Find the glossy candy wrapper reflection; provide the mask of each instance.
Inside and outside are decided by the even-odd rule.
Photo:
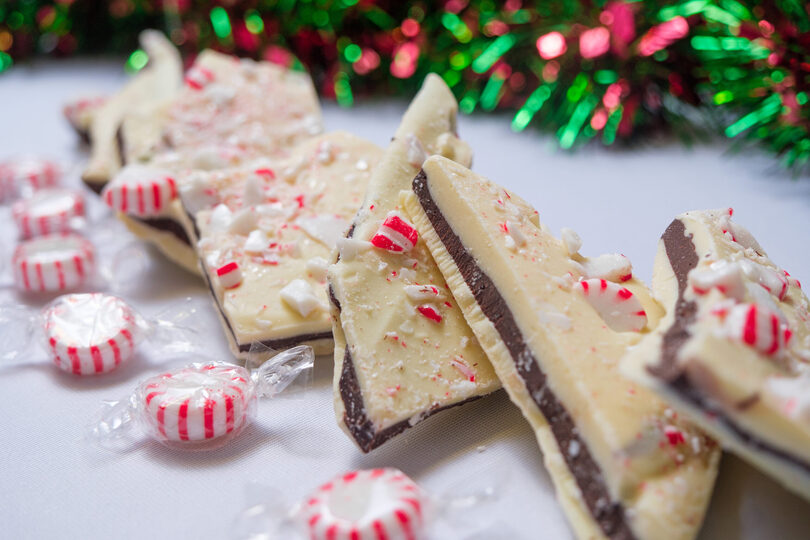
[[[71,374],[80,376],[106,374],[128,363],[140,352],[145,356],[159,358],[158,352],[188,353],[194,350],[194,331],[184,326],[182,322],[196,312],[183,305],[172,308],[159,317],[148,319],[142,316],[121,298],[103,293],[61,295],[32,317],[25,306],[1,306],[0,311],[0,337],[16,344],[16,348],[6,347],[0,359],[5,365],[35,363],[44,361],[43,351],[56,367]],[[21,335],[30,339],[20,339]]]
[[[120,401],[106,403],[88,428],[88,437],[102,447],[114,449],[133,436],[137,438],[147,437],[173,448],[207,450],[221,447],[236,437],[255,417],[259,398],[276,396],[295,382],[299,386],[310,375],[314,360],[313,350],[305,345],[279,353],[253,371],[237,365],[214,361],[190,364],[183,368],[170,370],[141,382],[130,397]]]
[[[482,531],[493,524],[479,513],[486,512],[489,504],[496,500],[498,491],[487,473],[483,472],[477,479],[453,486],[444,494],[429,493],[399,469],[387,467],[347,472],[339,475],[296,500],[288,500],[288,493],[279,494],[269,488],[260,490],[261,501],[249,507],[238,516],[234,524],[234,538],[241,540],[268,540],[278,538],[294,540],[326,540],[337,539],[370,540],[421,540],[447,538],[488,537]],[[509,526],[499,524],[498,533],[508,536]],[[250,485],[250,489],[256,492],[256,486]]]

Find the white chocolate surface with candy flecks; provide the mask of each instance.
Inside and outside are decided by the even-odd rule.
[[[539,223],[537,212],[522,199],[452,161],[433,156],[423,164],[426,185],[442,216],[479,269],[490,278],[533,357],[514,360],[503,337],[483,310],[413,191],[403,194],[404,204],[431,251],[469,323],[511,397],[534,428],[561,503],[578,538],[609,538],[590,513],[574,471],[567,465],[588,451],[600,470],[599,477],[585,480],[605,483],[610,500],[598,504],[620,504],[633,536],[640,538],[692,539],[700,527],[715,479],[719,454],[714,444],[692,425],[683,421],[655,395],[620,374],[618,363],[628,348],[638,342],[660,318],[660,309],[641,282],[633,278],[629,263],[614,256],[587,258],[579,255],[579,236],[566,229],[560,241]],[[554,432],[535,401],[550,391],[570,416],[579,439],[561,448]],[[535,361],[547,378],[538,395],[531,396],[517,364]],[[644,323],[639,333],[636,320],[638,308],[626,309],[628,301],[643,305]],[[611,297],[589,298],[610,293]]]
[[[175,97],[147,107],[134,108],[125,117],[122,124],[122,148],[128,163],[175,172],[181,179],[194,170],[209,171],[237,166],[258,158],[282,159],[289,156],[297,144],[319,134],[322,129],[319,103],[310,79],[306,74],[292,71],[267,62],[256,62],[207,50],[202,52],[186,74],[185,83]],[[140,221],[133,217],[122,216],[122,220],[134,234],[153,243],[170,259],[191,271],[197,272],[194,250],[171,233],[151,226],[149,221]],[[182,209],[177,201],[165,207],[161,217],[182,221]]]
[[[732,209],[687,212],[677,217],[660,243],[654,269],[653,290],[667,312],[659,328],[628,356],[623,365],[627,373],[648,385],[686,413],[730,450],[806,498],[810,498],[810,317],[807,299],[798,280],[772,262],[751,234],[732,220]],[[682,226],[684,232],[669,236],[669,241],[682,240],[695,254],[696,266],[686,274],[682,302],[693,306],[695,316],[685,324],[685,339],[671,359],[664,352],[665,337],[676,322],[679,300],[679,284],[666,246],[668,233]],[[683,395],[685,385],[698,400]]]
[[[457,105],[451,92],[437,75],[429,75],[408,109],[395,135],[373,175],[362,208],[355,218],[352,236],[340,242],[338,262],[329,268],[329,283],[340,308],[334,305],[335,364],[334,387],[335,408],[338,424],[367,452],[389,438],[379,436],[382,431],[404,422],[412,426],[438,408],[451,406],[492,392],[500,386],[491,366],[466,323],[423,241],[418,240],[413,248],[396,253],[375,247],[370,243],[391,211],[401,213],[398,199],[400,190],[407,188],[427,155],[439,153],[468,164],[471,159],[470,149],[455,135]],[[362,428],[346,424],[347,407],[341,392],[345,353],[348,349],[359,387],[359,398],[369,424]]]
[[[242,167],[207,172],[197,171],[190,173],[179,182],[183,205],[196,223],[199,233],[196,245],[202,268],[207,275],[222,313],[235,335],[234,347],[269,340],[292,339],[302,335],[330,333],[331,327],[326,288],[326,270],[337,240],[346,230],[363,197],[369,177],[382,151],[371,143],[342,131],[313,138],[299,145],[288,158],[280,160],[258,160]],[[242,282],[231,288],[218,277],[216,270],[230,263],[237,263]],[[331,336],[326,339],[331,352]]]

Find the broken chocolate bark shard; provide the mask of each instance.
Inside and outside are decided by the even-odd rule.
[[[720,454],[694,426],[667,415],[667,405],[618,373],[618,360],[640,340],[645,326],[655,326],[660,310],[643,285],[631,276],[629,263],[613,256],[589,259],[578,254],[577,242],[560,242],[540,224],[535,211],[517,196],[445,158],[430,157],[414,180],[411,193],[403,193],[403,205],[427,244],[460,307],[512,399],[534,427],[560,501],[577,535],[582,538],[693,538],[708,504]]]
[[[664,298],[671,313],[662,328],[651,336],[626,360],[627,371],[671,401],[718,439],[728,448],[805,497],[810,497],[810,458],[802,441],[807,428],[797,410],[801,405],[785,408],[792,395],[774,395],[771,385],[788,383],[800,388],[807,359],[791,347],[807,335],[806,316],[807,301],[797,282],[771,262],[758,244],[741,245],[750,234],[731,221],[731,211],[686,212],[674,220],[661,237],[653,287]],[[746,327],[750,333],[758,312],[776,309],[780,313],[771,320],[790,327],[789,338],[772,343],[776,350],[756,350],[757,342],[733,331],[729,311],[756,305],[756,310],[748,309],[750,323]],[[753,386],[738,387],[737,379],[745,380],[754,373]],[[707,274],[716,279],[708,290],[703,283]],[[749,287],[734,287],[747,280],[752,281]]]
[[[329,293],[334,323],[335,349],[334,396],[336,417],[339,424],[364,452],[372,450],[406,429],[433,414],[495,391],[500,385],[487,359],[448,293],[444,282],[429,253],[400,211],[398,200],[400,190],[407,188],[427,155],[440,152],[468,163],[470,158],[468,147],[455,136],[456,102],[446,85],[435,75],[430,75],[407,111],[396,134],[372,176],[364,203],[353,221],[353,226],[339,245],[337,262],[329,268]]]
[[[184,225],[196,248],[203,271],[234,354],[244,358],[256,347],[282,349],[305,343],[322,353],[332,350],[332,325],[328,307],[326,272],[335,242],[343,233],[359,205],[370,175],[381,152],[375,145],[342,131],[312,138],[292,149],[289,157],[278,160],[261,160],[230,169],[191,173],[190,177],[180,180],[180,196],[185,210]],[[219,269],[235,264],[242,278],[230,284],[221,279]]]

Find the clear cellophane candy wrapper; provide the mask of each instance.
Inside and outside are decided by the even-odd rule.
[[[103,293],[75,293],[58,297],[37,313],[29,307],[21,305],[3,306],[0,310],[0,340],[3,344],[0,354],[0,367],[43,362],[49,360],[61,370],[80,376],[106,374],[131,362],[136,356],[159,357],[169,353],[188,353],[195,349],[195,331],[184,324],[196,311],[188,301],[168,308],[153,318],[145,318],[121,298]]]
[[[16,290],[29,298],[48,297],[69,292],[106,291],[121,294],[133,292],[142,281],[153,263],[147,245],[139,240],[135,240],[122,224],[111,216],[92,222],[92,226],[85,229],[51,233],[11,242],[7,241],[2,245],[3,263],[0,267],[2,288]]]
[[[255,417],[258,399],[274,397],[284,391],[305,388],[310,385],[314,356],[313,350],[307,346],[299,346],[276,354],[253,371],[238,365],[217,361],[196,362],[149,378],[141,382],[130,396],[120,401],[106,403],[89,425],[87,434],[91,441],[105,448],[121,450],[131,447],[139,439],[150,438],[172,448],[188,450],[209,450],[219,448],[238,436]]]
[[[248,496],[251,505],[238,516],[232,529],[236,540],[269,540],[279,538],[294,540],[330,540],[336,538],[371,540],[382,538],[389,540],[436,540],[448,538],[508,538],[508,527],[500,524],[494,527],[482,516],[494,513],[492,507],[502,489],[503,479],[484,473],[451,487],[440,495],[426,491],[399,469],[392,468],[377,468],[348,472],[332,479],[297,501],[290,501],[277,490],[250,484]],[[496,537],[489,534],[496,528],[499,532]]]

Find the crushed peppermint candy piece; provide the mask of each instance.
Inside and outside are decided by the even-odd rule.
[[[440,290],[436,286],[430,285],[408,285],[404,287],[405,292],[409,299],[415,302],[423,302],[435,300],[439,298],[441,294]]]
[[[582,241],[580,237],[576,232],[569,228],[563,228],[561,231],[561,238],[564,246],[569,255],[572,256],[578,253],[582,246]]]
[[[326,214],[320,214],[312,216],[301,217],[296,220],[296,224],[310,236],[330,249],[334,249],[339,239],[342,238],[349,225],[346,219],[336,215]]]
[[[711,289],[715,288],[728,297],[733,298],[739,301],[743,300],[746,289],[743,282],[738,263],[731,263],[727,261],[718,261],[713,263],[706,269],[696,269],[691,271],[688,278],[694,292],[699,295],[708,294]]]
[[[327,276],[329,264],[327,260],[322,257],[313,257],[308,260],[305,267],[312,277],[320,281],[324,281]]]
[[[476,382],[476,374],[475,370],[468,365],[461,356],[455,356],[450,360],[450,364],[462,374],[468,381],[472,382]]]
[[[416,308],[418,312],[427,318],[437,323],[441,323],[443,319],[441,314],[438,309],[434,305],[430,304],[422,304]]]
[[[221,286],[225,289],[232,289],[238,287],[242,281],[242,271],[237,262],[230,262],[217,268],[216,273]]]
[[[615,282],[624,282],[632,279],[632,265],[626,256],[618,254],[605,254],[592,258],[587,258],[581,263],[584,269],[585,274],[588,279],[603,279]]]
[[[209,83],[213,81],[215,77],[214,73],[210,70],[195,63],[187,72],[185,78],[185,83],[191,88],[195,90],[200,90]]]
[[[414,134],[408,134],[406,138],[408,148],[407,155],[408,162],[415,167],[420,167],[428,157],[428,155],[418,137]]]
[[[418,233],[414,226],[397,212],[392,210],[387,216],[378,230],[371,240],[371,244],[377,248],[393,252],[408,252],[413,249],[418,240]]]
[[[268,248],[268,242],[266,234],[262,231],[257,229],[250,232],[245,242],[244,247],[245,252],[250,253],[261,253]]]
[[[280,290],[280,297],[287,305],[297,311],[303,317],[307,317],[312,312],[324,308],[308,281],[301,279],[294,279]]]
[[[774,355],[785,347],[792,333],[786,323],[782,321],[778,314],[760,305],[751,303],[744,303],[736,305],[729,309],[725,317],[723,327],[729,337],[739,341],[767,355]]]
[[[575,287],[604,320],[608,327],[618,332],[633,331],[639,331],[647,325],[647,315],[637,297],[628,289],[622,286],[604,279],[589,279],[578,282]]]

